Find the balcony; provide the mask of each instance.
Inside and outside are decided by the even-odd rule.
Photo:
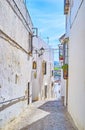
[[[68,14],[69,8],[69,0],[64,0],[64,14]]]

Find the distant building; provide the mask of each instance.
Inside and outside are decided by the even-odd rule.
[[[59,80],[61,76],[61,70],[60,63],[58,61],[54,61],[54,78],[55,80]]]

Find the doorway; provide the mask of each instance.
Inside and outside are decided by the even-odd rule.
[[[30,82],[28,82],[28,105],[30,101]]]
[[[47,85],[45,85],[45,98],[47,98]]]

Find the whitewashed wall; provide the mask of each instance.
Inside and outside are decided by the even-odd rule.
[[[54,54],[52,48],[49,46],[47,45],[49,44],[45,45],[46,50],[45,51],[43,58],[46,62],[47,66],[47,71],[45,76],[44,74],[44,79],[43,84],[44,92],[45,94],[45,87],[47,84],[47,98],[51,98],[52,97],[51,92],[52,94],[52,82],[54,82],[54,77],[52,75],[52,70],[54,70]]]
[[[51,84],[53,80],[53,76],[51,76],[51,70],[53,70],[53,64],[54,60],[53,57],[53,53],[51,49],[50,47],[49,49],[49,45],[47,45],[40,37],[36,38],[36,36],[33,40],[33,46],[35,51],[35,49],[39,50],[42,46],[45,50],[43,55],[39,57],[37,53],[36,55],[34,50],[33,61],[34,59],[37,63],[37,69],[35,70],[33,70],[33,75],[36,70],[37,74],[37,78],[35,80],[32,76],[32,82],[33,80],[32,84],[33,96],[33,100],[44,99],[45,93],[45,85],[47,85],[47,94],[48,98],[51,94],[50,94],[51,92],[50,87],[51,89]],[[42,72],[42,64],[43,60],[46,61],[46,66],[47,64],[46,71],[46,75],[43,75]]]
[[[71,14],[71,22],[72,20],[73,22],[72,27],[71,27],[70,31],[69,42],[69,77],[68,94],[68,110],[70,113],[77,126],[79,130],[85,130],[85,12],[84,14],[85,8],[85,0],[83,0],[83,2],[80,6],[81,1],[77,0],[79,1],[74,1],[75,3],[74,2],[72,9],[73,7]],[[75,20],[73,21],[73,20],[75,16]],[[79,6],[81,7],[79,8],[78,8]]]
[[[70,10],[72,11],[69,11],[70,17],[70,25],[71,27],[73,23],[78,12],[77,11],[79,10],[81,3],[85,0],[76,0],[78,1],[74,0],[70,0]]]
[[[30,51],[29,50],[29,35],[29,31],[32,31],[32,26],[31,19],[29,19],[30,26],[28,27],[24,19],[20,13],[20,12],[17,11],[17,7],[16,6],[13,2],[14,1],[10,0],[9,1],[8,3],[7,0],[0,0],[0,42],[0,111],[1,109],[0,116],[0,127],[5,126],[6,123],[13,119],[20,114],[20,113],[27,105],[27,100],[28,86],[28,82],[31,82],[31,77],[32,63],[32,59],[26,52]],[[26,15],[23,13],[26,13],[28,15],[25,9],[24,3],[23,5],[20,0],[18,4],[17,2],[19,1],[15,0],[16,3],[21,12],[22,12],[23,16]],[[18,97],[19,98],[22,97],[19,101]],[[3,103],[5,101],[9,101],[5,103]],[[9,4],[10,1],[11,7]],[[31,90],[30,88],[30,92],[31,94]],[[21,6],[22,4],[23,8]],[[17,45],[14,44],[18,43],[17,44]],[[31,98],[30,101],[31,103]]]
[[[65,96],[65,80],[63,78],[63,70],[61,68],[61,96]]]
[[[42,85],[40,76],[41,68],[42,67],[41,64],[41,60],[39,58],[37,52],[36,54],[36,50],[39,50],[39,44],[38,39],[39,38],[35,37],[33,39],[33,55],[32,62],[35,61],[36,61],[37,64],[37,68],[34,70],[33,68],[32,73],[32,99],[35,100],[41,99],[40,98],[41,93],[39,92],[41,92],[40,89],[41,87],[40,86]],[[35,72],[37,76],[35,77],[37,78],[34,78],[34,74]],[[42,73],[41,76],[42,78]]]

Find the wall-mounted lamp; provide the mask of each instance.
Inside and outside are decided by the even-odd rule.
[[[33,37],[38,37],[38,28],[32,28],[33,30]]]
[[[45,50],[42,46],[39,51],[38,57],[39,56],[40,58],[41,54],[42,56]]]
[[[35,50],[36,53],[34,54],[38,54],[39,58],[41,55],[44,55],[42,54],[46,51],[45,50],[42,46],[39,50]]]

